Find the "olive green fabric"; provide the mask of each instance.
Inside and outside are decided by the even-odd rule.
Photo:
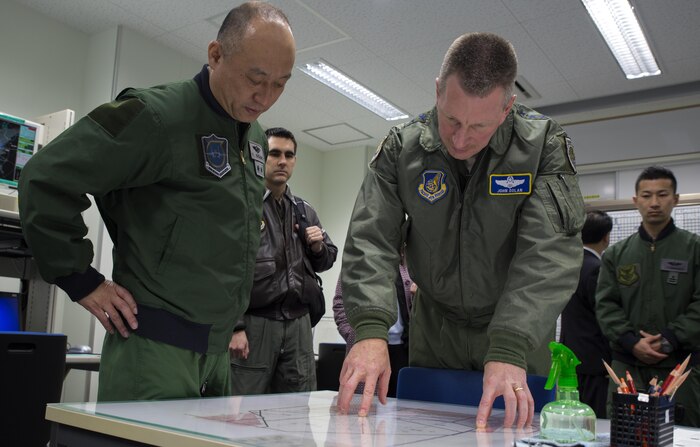
[[[100,378],[98,390],[98,401],[132,400],[155,400],[180,398],[217,397],[230,395],[230,358],[228,352],[213,354],[200,354],[132,334],[127,340],[119,335],[107,334],[103,346],[100,368]]]
[[[241,395],[313,391],[317,390],[315,363],[313,348],[313,334],[308,313],[293,320],[277,320],[246,314],[244,318],[250,353],[247,359],[231,359],[231,367],[232,395]]]
[[[195,81],[189,80],[142,90],[129,89],[111,104],[99,107],[64,132],[30,159],[23,171],[20,181],[20,211],[24,233],[33,252],[41,275],[47,282],[85,272],[91,265],[94,254],[81,213],[91,205],[87,194],[93,195],[113,243],[113,280],[131,292],[137,303],[164,310],[188,321],[210,326],[207,353],[226,353],[234,324],[248,306],[257,250],[259,245],[264,162],[267,143],[263,130],[257,123],[245,124],[217,112],[204,100]],[[204,154],[207,139],[213,137],[225,142],[214,156],[228,158],[230,169],[219,176],[207,170]]]
[[[484,361],[503,361],[526,368],[526,356],[545,343],[558,316],[576,287],[582,259],[580,231],[584,221],[584,208],[573,163],[573,147],[563,130],[553,121],[517,103],[471,167],[464,191],[459,186],[459,171],[440,140],[435,109],[391,130],[377,151],[356,201],[344,249],[342,283],[346,312],[359,340],[370,338],[386,338],[387,330],[396,320],[395,295],[391,273],[399,261],[399,246],[406,241],[406,259],[411,277],[441,315],[455,326],[477,328],[488,334],[489,346]],[[525,192],[503,194],[493,188],[493,175],[531,181]],[[425,194],[432,186],[435,194]]]

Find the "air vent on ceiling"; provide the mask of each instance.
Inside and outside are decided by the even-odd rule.
[[[527,80],[522,76],[518,76],[515,81],[516,93],[518,95],[525,99],[531,100],[532,99],[538,99],[542,97]]]

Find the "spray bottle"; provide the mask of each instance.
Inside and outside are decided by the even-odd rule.
[[[544,438],[564,443],[587,441],[594,441],[596,437],[595,431],[596,415],[592,408],[579,400],[578,383],[575,367],[581,363],[570,349],[561,343],[549,342],[549,348],[552,354],[552,364],[549,376],[545,385],[545,389],[551,390],[556,383],[557,387],[556,400],[545,405],[540,414],[540,435]]]

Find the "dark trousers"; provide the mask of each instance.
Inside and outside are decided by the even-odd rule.
[[[606,408],[609,378],[604,375],[598,375],[578,374],[578,378],[579,384],[578,388],[580,401],[590,406],[595,412],[597,417],[601,419],[606,418]]]

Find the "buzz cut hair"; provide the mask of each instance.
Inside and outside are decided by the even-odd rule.
[[[504,105],[509,102],[514,90],[514,84],[517,73],[517,58],[514,48],[511,43],[496,34],[481,32],[465,33],[456,39],[449,48],[443,60],[438,79],[438,89],[441,94],[445,91],[447,78],[454,74],[458,76],[462,88],[465,93],[483,98],[489,94],[497,87],[502,87],[505,92]]]
[[[288,19],[282,10],[268,3],[260,1],[251,1],[242,4],[237,7],[232,9],[226,16],[217,34],[217,40],[221,45],[225,55],[231,54],[237,51],[240,43],[246,35],[249,29],[251,22],[257,19],[270,22],[278,21],[285,24],[291,29]]]
[[[677,181],[675,176],[672,171],[666,168],[658,166],[651,166],[644,169],[640,174],[637,179],[635,183],[635,193],[639,193],[639,186],[641,181],[647,180],[651,180],[666,179],[670,180],[672,184],[673,194],[677,194]]]

